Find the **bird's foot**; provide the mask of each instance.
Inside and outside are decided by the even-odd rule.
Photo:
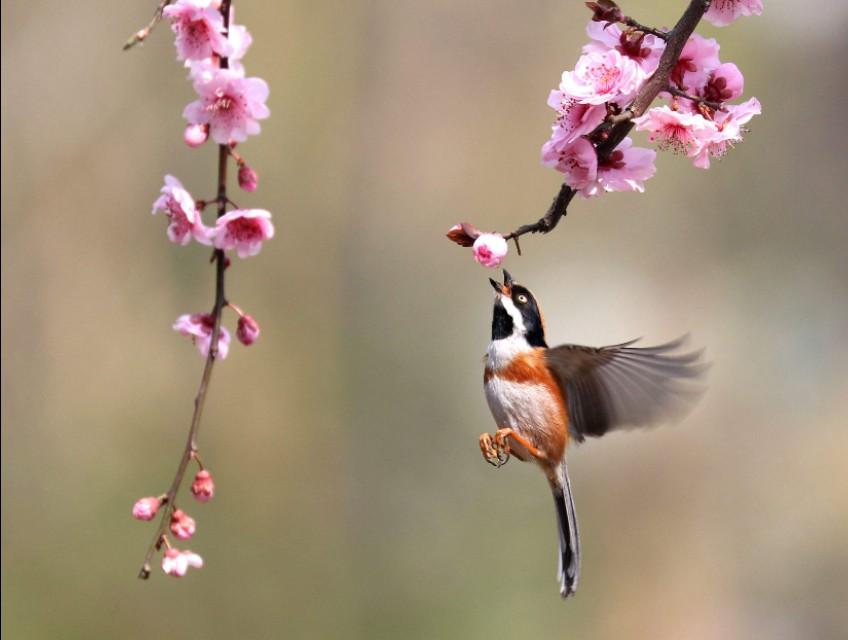
[[[498,444],[497,433],[494,438],[491,434],[485,433],[479,437],[479,445],[484,459],[490,464],[498,468],[506,464],[509,459],[510,455],[508,444],[502,441]]]

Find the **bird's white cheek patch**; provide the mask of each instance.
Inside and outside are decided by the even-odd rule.
[[[517,308],[513,302],[512,299],[502,294],[500,297],[502,304],[514,323],[514,334],[523,335],[526,333],[523,317],[521,313]]]

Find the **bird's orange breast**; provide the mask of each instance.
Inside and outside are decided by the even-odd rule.
[[[528,390],[544,389],[545,393],[553,402],[554,409],[545,413],[547,424],[535,434],[527,434],[532,437],[537,447],[541,448],[552,460],[559,460],[563,455],[568,437],[568,418],[564,395],[545,362],[544,349],[538,348],[517,355],[504,367],[494,370],[487,366],[484,372],[484,384],[488,387],[493,378],[516,385],[527,385]],[[518,425],[518,426],[532,429],[533,425]],[[528,393],[528,403],[535,395]],[[498,425],[504,427],[517,425]]]

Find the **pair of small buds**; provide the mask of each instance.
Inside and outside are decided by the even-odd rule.
[[[185,142],[189,147],[194,148],[201,146],[206,142],[209,136],[209,124],[190,124],[185,128],[183,137]],[[258,187],[258,174],[242,160],[238,164],[239,168],[238,173],[238,182],[241,189],[248,192],[254,192]]]
[[[464,247],[472,247],[474,258],[481,265],[490,268],[496,268],[502,263],[508,252],[507,240],[500,234],[480,231],[470,224],[464,222],[453,226],[446,235],[452,241]]]
[[[195,476],[191,486],[191,493],[198,502],[205,503],[209,501],[214,495],[215,487],[213,479],[210,472],[206,469],[201,469]],[[160,507],[164,504],[165,496],[155,497],[151,496],[141,498],[134,503],[132,511],[132,517],[137,520],[144,521],[150,521],[155,517]],[[175,510],[176,513],[181,510]]]

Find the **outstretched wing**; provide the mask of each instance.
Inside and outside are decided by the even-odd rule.
[[[631,347],[637,340],[617,345],[595,348],[572,345],[565,345],[549,349],[545,353],[547,364],[555,377],[566,401],[571,435],[580,442],[587,436],[598,437],[617,428],[646,426],[663,422],[679,417],[689,409],[702,391],[695,381],[709,368],[701,359],[702,351],[674,354],[687,341],[685,337],[659,346],[645,348]]]

